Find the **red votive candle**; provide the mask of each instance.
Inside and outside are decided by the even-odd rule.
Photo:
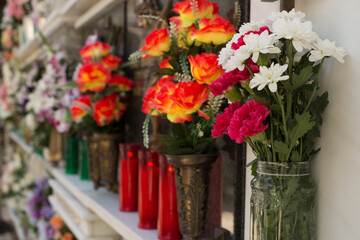
[[[159,194],[159,205],[158,228],[158,238],[162,240],[178,240],[183,238],[179,230],[179,224],[177,204],[176,188],[175,181],[175,177],[174,170],[172,165],[168,163],[167,158],[163,155],[159,155],[160,169]]]
[[[119,183],[120,181],[119,188],[119,202],[120,208],[119,206],[120,211],[137,211],[138,199],[138,169],[139,163],[138,156],[138,152],[142,146],[139,144],[120,144],[120,174]]]
[[[156,229],[157,225],[158,209],[159,180],[159,158],[157,152],[153,151],[139,151],[139,200],[138,204],[139,216],[139,222],[138,227],[145,229]]]

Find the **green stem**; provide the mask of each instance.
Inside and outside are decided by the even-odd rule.
[[[275,92],[277,99],[277,100],[279,104],[281,109],[282,119],[284,129],[285,141],[287,145],[288,143],[288,137],[287,126],[285,113],[283,103],[280,96],[278,92],[276,90],[276,94]]]
[[[273,159],[272,158],[273,162],[276,162],[276,155],[274,147],[274,143],[273,128],[273,121],[270,121],[271,133],[271,144]],[[272,112],[270,112],[270,118],[273,119],[272,114]]]
[[[320,74],[323,64],[325,58],[323,58],[320,65],[317,77],[315,81],[315,85],[311,96],[307,105],[304,111],[305,112],[307,111],[311,103],[313,98],[315,95],[318,85],[319,78]]]
[[[41,30],[39,29],[37,29],[39,35],[43,43],[52,54],[53,54],[57,53],[55,51],[51,46],[46,38],[43,34]]]
[[[288,72],[289,78],[290,83],[292,83],[293,65],[293,47],[291,42],[289,39],[288,44],[288,49],[287,53],[289,62],[288,68]],[[292,110],[292,94],[291,89],[288,93],[287,102],[287,117],[290,118]]]
[[[246,69],[248,70],[251,75],[250,79],[251,78],[252,79],[254,75],[253,73],[247,64],[245,64]]]

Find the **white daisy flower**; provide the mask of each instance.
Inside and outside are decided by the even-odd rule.
[[[245,67],[244,62],[250,57],[250,53],[245,52],[241,50],[242,46],[239,50],[235,51],[235,52],[234,56],[231,56],[228,62],[223,65],[222,67],[226,72],[230,72],[236,69],[237,68],[241,71],[243,71]]]
[[[260,28],[264,26],[266,26],[264,22],[257,22],[253,23],[245,23],[240,27],[239,32],[240,36],[241,36],[250,31],[260,31]]]
[[[301,20],[304,20],[305,18],[305,14],[299,11],[296,12],[294,8],[292,10],[288,12],[284,10],[281,12],[273,12],[269,15],[268,19],[272,21],[274,21],[279,18],[290,20],[293,20],[297,18]]]
[[[270,69],[264,66],[260,66],[260,71],[259,73],[255,73],[254,77],[252,78],[249,85],[251,89],[256,88],[257,86],[257,90],[261,90],[265,88],[265,86],[268,86],[270,91],[272,92],[276,92],[277,90],[277,82],[282,81],[289,79],[289,76],[287,75],[282,76],[285,71],[287,70],[288,66],[287,64],[283,65],[271,63]]]
[[[275,46],[276,40],[275,35],[271,34],[269,35],[268,31],[263,31],[260,35],[251,33],[251,34],[245,36],[244,39],[245,45],[241,46],[239,50],[248,54],[252,55],[252,61],[256,63],[259,57],[259,53],[266,54],[279,53],[282,51],[277,47]]]
[[[219,65],[222,65],[227,63],[230,59],[230,57],[234,55],[235,51],[236,50],[232,49],[232,44],[238,41],[238,39],[242,36],[239,34],[235,34],[232,39],[232,40],[227,43],[225,47],[221,50],[218,57],[218,61]]]
[[[309,61],[314,62],[321,60],[325,57],[333,57],[337,59],[340,63],[344,63],[344,59],[342,58],[347,55],[346,51],[342,48],[340,47],[336,47],[335,42],[331,42],[329,39],[321,40],[320,38],[315,42],[314,43],[314,49],[310,51]]]
[[[273,32],[276,36],[276,39],[280,39],[283,38],[291,40],[296,51],[301,52],[305,49],[311,49],[313,41],[315,40],[317,36],[315,32],[312,31],[312,24],[310,21],[302,22],[300,18],[295,18],[291,20],[289,19],[279,18],[275,20],[272,26],[273,28]]]

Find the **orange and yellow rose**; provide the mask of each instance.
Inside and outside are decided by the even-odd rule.
[[[199,29],[193,29],[191,34],[191,38],[199,42],[217,45],[225,44],[225,43],[229,42],[235,33],[236,29],[229,21],[224,19],[217,15],[213,20],[209,18],[202,18],[199,24]]]
[[[170,18],[170,21],[175,22],[181,28],[187,28],[193,25],[195,21],[195,18],[193,10],[191,5],[194,4],[191,2],[196,2],[196,3],[198,7],[198,15],[199,19],[201,19],[205,17],[212,19],[219,14],[219,8],[217,3],[213,3],[207,0],[191,0],[187,1],[181,1],[176,3],[172,11],[179,14],[179,16],[177,16]]]
[[[209,92],[207,86],[199,84],[196,82],[188,82],[176,83],[172,82],[173,76],[166,76],[161,78],[155,86],[148,89],[143,100],[142,111],[147,114],[150,113],[153,115],[166,114],[168,119],[172,122],[177,123],[182,123],[192,120],[192,114],[199,111],[199,115],[205,116],[200,110],[201,106],[209,98]]]
[[[111,75],[110,71],[104,67],[101,63],[91,62],[87,62],[82,65],[78,73],[78,78],[77,83],[81,92],[91,91],[94,92],[99,92],[103,90],[110,79]]]
[[[112,75],[112,76],[109,82],[108,83],[111,87],[111,85],[116,86],[118,87],[120,91],[129,91],[133,88],[133,84],[132,80],[129,79],[123,76],[119,75]]]
[[[81,59],[82,57],[83,61],[88,61],[93,59],[97,59],[105,56],[109,54],[111,49],[111,46],[108,44],[101,42],[97,42],[90,44],[83,47],[80,51]]]
[[[194,82],[188,81],[190,82],[182,82],[177,84],[175,93],[171,97],[174,102],[173,107],[169,113],[168,112],[167,117],[171,122],[178,123],[182,123],[186,121],[192,121],[192,113],[198,112],[200,116],[207,117],[200,109],[203,104],[209,97],[209,91],[207,86]]]
[[[101,62],[102,62],[103,66],[109,70],[112,71],[116,70],[119,66],[120,65],[124,62],[121,58],[111,54],[103,58]]]
[[[78,123],[87,115],[91,112],[91,98],[89,95],[85,95],[75,100],[70,109],[70,112],[73,120]]]
[[[146,113],[144,114],[152,113],[152,115],[157,115],[161,113],[167,113],[173,104],[173,100],[171,100],[171,96],[175,91],[176,84],[171,80],[175,77],[171,76],[164,76],[159,80],[155,86],[151,87],[147,90],[145,95],[143,99],[142,112]]]
[[[50,225],[56,230],[61,230],[59,229],[63,228],[64,224],[61,218],[62,217],[60,217],[56,215],[57,216],[52,217],[50,221]]]
[[[124,104],[120,102],[119,97],[116,93],[115,93],[108,95],[103,98],[95,103],[94,108],[94,118],[98,126],[104,126],[110,124],[111,121],[120,119],[126,109]]]
[[[191,72],[193,76],[199,84],[206,84],[208,85],[214,81],[225,72],[224,71],[218,64],[218,58],[216,54],[208,53],[203,53],[200,55],[193,56],[189,55],[188,59],[190,63]]]
[[[169,33],[167,28],[164,28],[159,30],[155,29],[146,37],[145,41],[146,45],[140,50],[148,53],[144,56],[160,56],[169,51],[170,49],[170,38]]]

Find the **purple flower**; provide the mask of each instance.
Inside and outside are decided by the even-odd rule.
[[[52,239],[54,236],[55,231],[53,227],[50,225],[49,224],[46,228],[46,235],[48,239]]]
[[[54,213],[52,208],[51,205],[46,205],[42,207],[40,211],[41,216],[45,218],[47,220],[48,220],[52,217]]]

